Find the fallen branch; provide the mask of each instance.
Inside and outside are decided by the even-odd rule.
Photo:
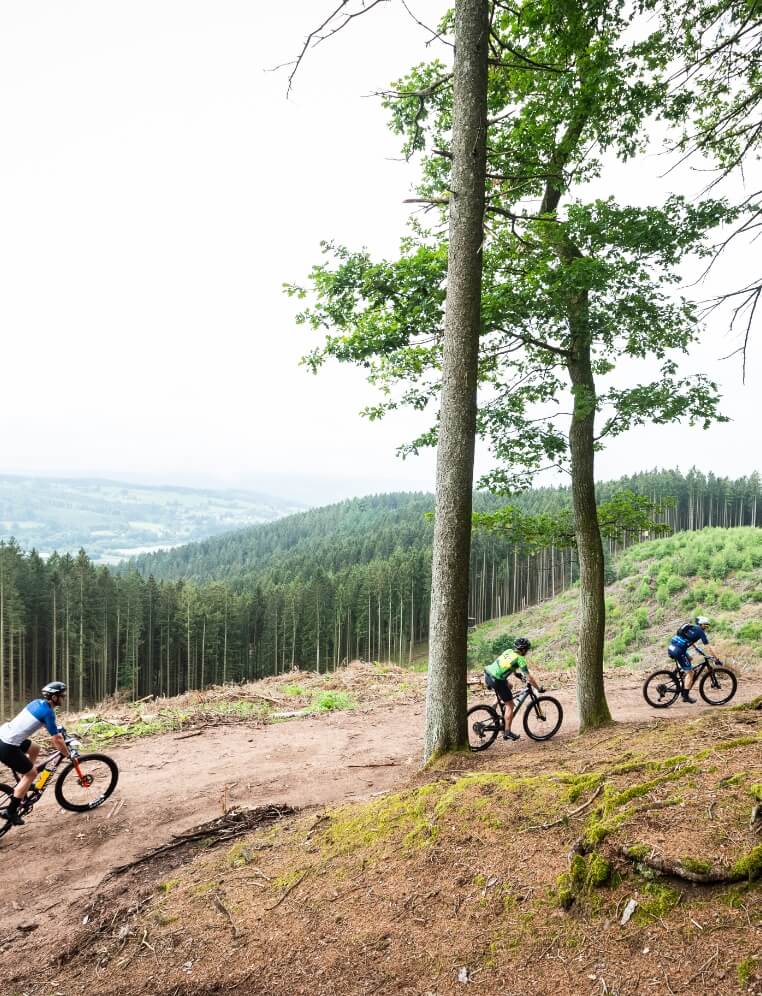
[[[276,706],[282,706],[286,704],[285,700],[281,699],[276,699],[261,693],[253,692],[247,692],[245,698],[254,698],[262,700]]]
[[[560,817],[560,818],[552,822],[523,828],[523,832],[539,830],[546,830],[562,824],[572,817],[577,815],[587,809],[603,790],[603,782],[597,788],[589,800],[573,811]]]
[[[119,875],[133,868],[151,861],[160,856],[194,842],[202,840],[217,844],[226,842],[251,832],[266,824],[275,822],[295,813],[295,809],[285,803],[251,809],[233,809],[218,818],[182,834],[174,835],[171,841],[142,855],[133,861],[112,869],[111,875]]]
[[[235,923],[229,910],[218,892],[213,892],[212,897],[215,905],[219,911],[225,915],[230,925],[233,932],[233,939],[236,940],[241,936],[241,931]]]
[[[706,871],[698,871],[686,869],[679,861],[672,861],[654,854],[643,856],[640,852],[632,853],[633,847],[619,847],[616,852],[622,857],[633,863],[644,865],[653,870],[682,880],[697,884],[730,884],[748,880],[748,873],[725,868],[712,867]]]
[[[175,738],[173,738],[177,741],[186,739],[202,735],[205,731],[205,728],[202,728]]]
[[[302,873],[300,877],[287,888],[276,902],[267,908],[268,911],[277,908],[293,890],[297,888],[308,874],[309,868]]]

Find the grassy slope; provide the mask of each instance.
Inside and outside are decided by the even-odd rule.
[[[630,548],[618,561],[618,580],[607,588],[606,667],[627,667],[648,671],[665,663],[667,642],[678,626],[700,612],[713,619],[712,641],[722,656],[740,669],[759,662],[762,655],[762,530],[749,528],[731,529],[714,528],[695,533],[681,533],[667,539],[647,542]],[[528,635],[536,649],[532,658],[545,667],[565,668],[575,666],[578,591],[575,587],[551,601],[529,608],[525,612],[484,624],[471,639],[473,665],[491,659],[491,641],[504,634]]]
[[[691,720],[617,726],[579,738],[540,745],[522,753],[520,771],[509,749],[451,758],[439,769],[418,774],[407,790],[320,814],[308,813],[220,848],[200,849],[172,872],[146,872],[141,892],[116,903],[105,900],[71,944],[71,956],[57,973],[58,987],[68,994],[195,994],[227,991],[321,996],[455,994],[465,992],[518,994],[639,993],[755,993],[762,989],[762,837],[750,821],[751,806],[762,799],[762,708],[719,709]],[[689,611],[708,610],[720,621],[722,652],[751,664],[758,650],[761,535],[714,531],[635,548],[622,561],[622,577],[611,589],[610,646],[623,637],[637,607],[648,614],[626,649],[639,648],[644,666],[661,660],[665,637]],[[493,627],[493,632],[523,629],[539,640],[541,657],[555,661],[574,644],[574,592]],[[664,859],[688,874],[718,871],[737,881],[717,885],[697,884],[653,870],[654,859]],[[629,900],[638,904],[628,923],[620,923]]]

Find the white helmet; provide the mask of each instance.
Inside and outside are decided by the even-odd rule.
[[[695,621],[696,625],[701,626],[699,627],[705,628],[711,624],[711,620],[707,617],[703,616],[696,616]]]

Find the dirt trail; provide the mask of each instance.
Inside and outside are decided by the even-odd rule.
[[[178,833],[221,814],[225,790],[227,804],[256,805],[283,802],[299,807],[331,804],[388,790],[406,781],[417,769],[422,744],[423,702],[362,712],[337,713],[262,727],[239,725],[209,728],[200,735],[182,738],[177,733],[142,739],[108,750],[120,766],[120,781],[113,798],[88,816],[62,812],[49,792],[24,826],[0,839],[0,866],[3,886],[0,901],[0,956],[12,952],[14,959],[38,947],[36,939],[52,921],[65,922],[68,903],[78,906],[91,897],[106,874],[114,867],[127,862]],[[614,718],[620,721],[672,721],[694,715],[703,707],[679,704],[661,713],[648,707],[641,696],[641,681],[635,674],[607,680],[607,693]],[[554,692],[564,705],[565,719],[561,736],[570,737],[578,727],[572,686]],[[544,746],[522,739],[515,746],[499,742],[481,757],[486,765],[495,752],[539,751]],[[747,701],[762,692],[762,678],[744,675],[735,702]]]

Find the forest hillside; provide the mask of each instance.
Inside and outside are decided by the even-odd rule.
[[[0,543],[0,717],[12,713],[20,701],[54,675],[72,687],[72,701],[79,709],[123,689],[135,700],[149,694],[172,695],[217,683],[254,679],[299,667],[319,671],[332,670],[351,659],[390,660],[406,665],[425,656],[428,639],[433,498],[425,494],[391,494],[355,499],[136,561],[131,568],[112,569],[94,563],[84,551],[44,558],[13,543]],[[524,549],[492,530],[474,533],[470,566],[470,614],[477,624],[547,602],[574,584],[578,574],[574,548]],[[755,530],[761,489],[757,475],[735,481],[662,470],[600,485],[601,500],[628,487],[657,501],[672,501],[661,515],[676,533],[710,527]],[[539,489],[516,497],[525,512],[551,512],[569,502],[564,489]],[[609,579],[616,577],[615,556],[639,537],[635,535],[608,542]],[[566,643],[552,649],[562,661],[574,655],[575,645]],[[476,506],[487,510],[506,500],[479,495]],[[627,661],[632,640],[608,656]]]
[[[605,663],[608,669],[650,670],[664,663],[669,639],[679,626],[699,613],[712,618],[711,640],[731,665],[740,668],[762,664],[762,531],[745,527],[732,529],[708,528],[635,544],[617,556],[613,566],[615,578],[607,587],[606,602],[607,613]],[[533,658],[544,667],[568,669],[575,666],[578,591],[574,587],[551,600],[504,618],[492,620],[477,628],[468,641],[472,668],[491,660],[514,636],[527,635],[533,643]]]

